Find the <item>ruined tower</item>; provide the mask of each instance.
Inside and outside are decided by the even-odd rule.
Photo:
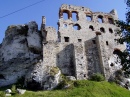
[[[92,74],[97,73],[103,73],[107,80],[113,73],[113,72],[120,68],[119,63],[115,63],[117,56],[116,58],[114,54],[113,53],[115,49],[121,50],[125,47],[121,45],[118,45],[115,41],[116,38],[115,31],[119,29],[115,24],[115,20],[118,20],[117,11],[113,10],[109,13],[97,12],[93,12],[89,9],[84,7],[69,5],[63,4],[60,8],[59,13],[58,30],[57,34],[56,31],[51,28],[47,28],[50,33],[47,33],[46,40],[47,43],[43,46],[43,64],[46,65],[57,66],[61,69],[62,73],[68,76],[74,76],[78,79],[88,79]],[[57,35],[57,40],[56,38]]]

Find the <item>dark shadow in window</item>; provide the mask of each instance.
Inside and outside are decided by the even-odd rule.
[[[82,39],[78,39],[78,42],[82,42]]]
[[[65,42],[69,42],[69,37],[64,37],[65,41]]]
[[[109,29],[109,32],[112,33],[113,33],[113,31],[110,27]]]
[[[93,31],[94,31],[94,29],[92,25],[90,25],[89,28],[90,29]]]
[[[96,44],[96,41],[94,40],[92,40],[93,44]]]
[[[105,30],[102,26],[100,29],[101,32],[105,33]]]
[[[112,18],[108,18],[108,22],[111,24],[114,24],[114,20]]]
[[[106,41],[106,45],[108,45],[108,41]]]

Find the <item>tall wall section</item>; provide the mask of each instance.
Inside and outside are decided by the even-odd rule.
[[[114,21],[118,19],[117,12],[114,10],[110,11],[110,13],[97,12],[93,12],[89,9],[84,7],[69,5],[63,4],[60,8],[59,12],[58,31],[58,32],[55,31],[48,28],[48,30],[43,31],[46,38],[46,41],[44,46],[43,47],[43,58],[46,62],[42,63],[45,65],[49,65],[58,66],[61,70],[63,74],[70,76],[74,76],[78,79],[88,79],[92,74],[97,73],[101,73],[105,75],[106,79],[108,79],[115,70],[116,70],[114,66],[110,65],[111,63],[112,65],[111,58],[113,61],[113,53],[115,48],[118,47],[118,49],[122,49],[122,47],[116,45],[115,38],[117,38],[117,36],[115,36],[116,30],[119,29],[115,24]]]

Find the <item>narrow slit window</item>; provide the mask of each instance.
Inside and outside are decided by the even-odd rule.
[[[93,44],[96,44],[96,41],[94,40],[92,40]]]
[[[106,45],[109,45],[108,42],[109,41],[106,41]]]
[[[69,37],[64,37],[65,42],[69,42]]]
[[[110,27],[109,29],[109,32],[112,33],[113,33],[113,31]]]

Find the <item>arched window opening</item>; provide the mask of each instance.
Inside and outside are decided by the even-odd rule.
[[[105,30],[102,26],[100,29],[101,32],[105,33]]]
[[[100,16],[98,16],[98,21],[99,23],[103,23],[103,16],[98,15]]]
[[[121,54],[123,53],[119,50],[121,49],[115,48],[113,52],[113,54],[115,54],[119,56],[123,55]]]
[[[110,27],[109,29],[109,32],[112,33],[113,33],[113,31]]]
[[[76,24],[72,27],[76,30],[80,30],[81,28],[79,24]]]
[[[72,12],[72,20],[77,21],[78,19],[78,13],[76,12]]]
[[[86,15],[86,20],[88,21],[92,21],[92,16]]]
[[[111,24],[114,24],[114,20],[112,18],[108,18],[108,22]]]
[[[65,20],[69,19],[69,11],[65,10],[64,12],[63,10],[63,19]]]
[[[92,25],[90,25],[89,28],[91,31],[94,31],[94,29]]]

